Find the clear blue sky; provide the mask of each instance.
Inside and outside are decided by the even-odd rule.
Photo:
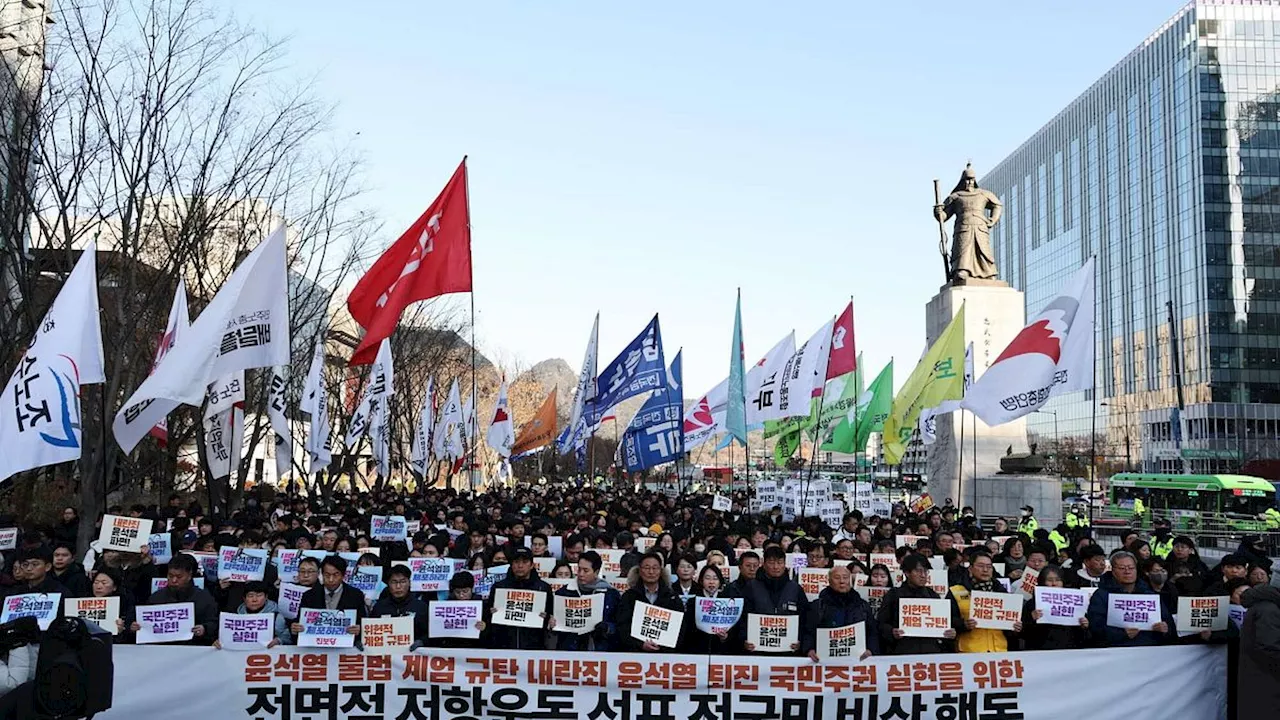
[[[727,375],[735,288],[742,286],[747,362],[754,361],[793,327],[800,342],[854,296],[857,339],[871,373],[897,355],[900,384],[924,347],[924,305],[942,283],[931,179],[950,189],[968,159],[981,173],[993,166],[1173,14],[1181,4],[1167,0],[907,2],[468,2],[296,0],[232,0],[236,13],[273,35],[290,37],[290,72],[316,78],[318,94],[339,104],[332,131],[365,153],[371,205],[385,217],[388,243],[429,204],[464,154],[470,155],[478,339],[483,352],[516,354],[527,363],[558,356],[578,367],[594,312],[600,310],[601,367],[659,311],[668,358],[684,346],[686,396],[697,396]]]

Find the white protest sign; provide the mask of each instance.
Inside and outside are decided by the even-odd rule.
[[[792,651],[792,645],[799,643],[799,615],[771,615],[747,613],[747,638],[746,642],[755,646],[754,652],[775,653],[786,653]]]
[[[302,551],[294,549],[282,549],[276,552],[273,562],[277,568],[278,579],[283,583],[291,583],[296,581],[298,567],[299,563],[303,556]]]
[[[1109,598],[1107,626],[1126,629],[1151,630],[1155,624],[1161,622],[1160,600],[1158,595],[1112,593]]]
[[[389,516],[375,515],[371,517],[371,529],[370,536],[373,541],[396,541],[405,539],[408,534],[408,524],[405,517],[396,515]]]
[[[948,571],[944,569],[929,569],[929,587],[941,597],[945,597],[949,591],[948,578]]]
[[[648,603],[636,602],[630,630],[631,636],[640,641],[647,641],[659,646],[674,649],[678,642],[683,619],[683,613],[663,608]]]
[[[219,551],[217,575],[219,580],[229,580],[233,582],[245,582],[263,580],[268,557],[268,551],[260,548],[221,547]]]
[[[1044,625],[1079,626],[1081,618],[1085,617],[1089,600],[1086,593],[1076,589],[1051,587],[1038,587],[1034,589],[1035,606],[1041,613],[1038,623]]]
[[[1228,608],[1230,601],[1229,596],[1215,596],[1211,597],[1178,597],[1177,630],[1181,633],[1193,634],[1207,630],[1213,632],[1226,630],[1229,620]]]
[[[718,495],[713,496],[712,507],[712,511],[723,512],[728,512],[731,508],[731,502],[729,497]]]
[[[194,624],[194,604],[190,602],[138,606],[136,621],[140,627],[136,635],[136,644],[143,644],[188,641],[192,639]]]
[[[381,590],[382,578],[382,570],[380,566],[358,566],[349,583],[350,585],[361,592],[369,603],[376,601]]]
[[[151,578],[151,593],[153,594],[168,587],[168,583],[167,577]],[[201,589],[205,589],[205,579],[202,577],[194,577],[191,581],[193,586]]]
[[[808,561],[806,553],[787,553],[785,560],[787,569],[798,570],[808,566]]]
[[[496,624],[530,628],[542,628],[545,624],[544,617],[547,595],[541,591],[506,588],[494,589],[492,621]]]
[[[444,558],[409,558],[407,563],[411,572],[410,589],[414,592],[431,592],[448,591],[449,583],[454,573],[454,566],[451,560]]]
[[[298,616],[302,597],[308,588],[288,582],[282,582],[280,586],[278,606],[283,617],[287,620],[295,620]]]
[[[268,646],[274,638],[275,613],[238,614],[222,612],[220,618],[219,643],[223,650],[259,650]]]
[[[1038,573],[1033,571],[1028,570],[1023,573],[1017,586],[1019,590],[1020,595],[1026,598],[1031,598],[1038,585]]]
[[[883,565],[891,571],[899,569],[899,563],[896,554],[892,553],[870,553],[868,557],[868,561],[871,567],[873,567],[878,564]]]
[[[729,630],[737,623],[742,613],[744,601],[742,598],[714,598],[696,597],[694,601],[694,609],[695,627],[704,632],[711,633],[717,630]]]
[[[8,528],[0,528],[0,550],[12,550],[16,548],[19,531],[17,527],[10,527]]]
[[[112,515],[104,515],[99,538],[100,551],[111,550],[126,552],[141,552],[142,548],[147,545],[149,539],[151,524],[150,520]]]
[[[29,593],[8,596],[3,599],[3,609],[0,613],[0,623],[6,623],[17,618],[32,617],[36,619],[40,630],[47,630],[54,619],[58,616],[61,605],[62,593]]]
[[[1014,623],[1021,623],[1023,599],[1017,594],[974,591],[970,595],[969,617],[975,620],[978,628],[1014,631]]]
[[[859,622],[850,625],[832,628],[816,628],[816,652],[821,662],[826,663],[845,661],[859,661],[866,650],[866,637],[865,622]]]
[[[592,632],[603,620],[604,594],[594,593],[590,595],[578,597],[570,597],[558,595],[553,595],[553,608],[556,631],[580,635]]]
[[[477,572],[483,573],[475,578],[474,594],[479,597],[484,598],[488,597],[493,586],[506,577],[509,571],[509,563],[508,565],[494,566],[484,571],[472,571],[473,576]]]
[[[952,628],[950,601],[945,599],[931,599],[899,598],[899,611],[900,627],[907,637],[944,637],[945,631]]]
[[[756,483],[756,498],[759,502],[761,511],[770,511],[774,507],[779,504],[777,493],[778,494],[777,483],[773,481],[763,481]]]
[[[64,601],[64,610],[67,617],[79,617],[87,621],[95,623],[104,630],[114,635],[119,634],[116,622],[119,618],[120,604],[120,597],[87,598],[69,598]]]
[[[816,600],[822,590],[828,587],[830,570],[823,568],[804,568],[796,571],[796,580],[803,590],[810,601]]]
[[[534,566],[537,571],[539,576],[545,580],[553,571],[558,561],[553,557],[533,557]]]
[[[429,604],[428,633],[429,638],[456,638],[479,639],[480,631],[476,626],[481,620],[483,609],[483,601],[436,601]]]
[[[550,588],[553,594],[561,589],[566,588],[573,590],[577,589],[576,579],[572,578],[562,578],[546,577],[544,580]]]
[[[601,578],[607,579],[621,576],[620,561],[626,551],[621,549],[596,549],[602,560],[602,567],[599,574]]]
[[[356,623],[356,610],[300,609],[298,620],[303,627],[303,632],[297,637],[297,645],[301,647],[353,647],[355,636],[346,629]]]
[[[171,560],[173,555],[172,540],[172,535],[168,533],[150,534],[148,542],[149,553],[154,564],[167,564]]]
[[[656,537],[648,536],[641,536],[634,539],[634,549],[642,555],[650,550],[656,541]]]
[[[366,651],[379,652],[386,654],[408,652],[414,643],[414,616],[408,616],[373,619],[366,618],[361,621],[361,640]]]
[[[844,503],[838,500],[830,500],[819,503],[818,507],[818,514],[820,519],[829,527],[835,529],[841,527],[845,508]]]

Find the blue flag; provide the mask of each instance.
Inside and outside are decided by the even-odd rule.
[[[628,472],[635,472],[678,459],[683,453],[683,431],[682,352],[677,354],[671,365],[666,387],[653,393],[637,413],[628,427],[622,440],[621,459]]]
[[[610,363],[603,370],[598,377],[591,422],[592,427],[597,425],[600,418],[620,402],[643,393],[663,388],[668,381],[662,347],[658,316],[656,314],[648,326]]]

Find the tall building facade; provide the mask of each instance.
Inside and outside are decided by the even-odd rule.
[[[1043,451],[1058,446],[1066,453],[1087,453],[1091,446],[1113,466],[1168,472],[1252,472],[1280,477],[1280,344],[1280,0],[1201,0],[1188,4],[990,172],[979,183],[1001,197],[1006,213],[991,235],[1002,278],[1025,293],[1028,317],[1038,312],[1089,255],[1098,257],[1096,390],[1058,399],[1029,419],[1029,430]]]

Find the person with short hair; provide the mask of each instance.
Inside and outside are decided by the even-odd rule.
[[[293,640],[288,626],[288,622],[281,612],[276,602],[269,598],[269,585],[264,581],[251,581],[244,584],[242,595],[242,601],[234,612],[239,615],[258,614],[274,614],[274,630],[273,637],[267,648],[291,644]],[[216,648],[221,649],[220,639],[215,639],[212,645]]]
[[[485,603],[485,617],[490,619],[488,625],[488,646],[494,649],[525,650],[545,650],[547,622],[551,617],[551,587],[540,578],[534,564],[531,550],[522,546],[516,546],[510,558],[508,574],[492,586],[489,597]],[[500,624],[492,621],[495,598],[499,589],[526,590],[543,593],[546,597],[542,614],[543,626],[539,628],[517,627]]]
[[[556,591],[555,595],[563,597],[586,597],[601,594],[603,606],[602,620],[591,632],[580,634],[555,632],[556,649],[567,651],[584,651],[607,652],[613,650],[618,641],[618,631],[615,620],[622,595],[611,584],[598,577],[604,562],[596,551],[586,551],[581,553],[575,566],[576,580],[574,587],[566,586]]]
[[[801,631],[801,653],[816,663],[820,660],[817,653],[817,630],[842,627],[862,622],[866,648],[859,661],[879,653],[879,629],[871,607],[852,586],[852,574],[846,566],[836,565],[828,572],[828,585],[809,606],[807,621]]]
[[[750,614],[796,616],[803,620],[807,615],[809,602],[803,589],[789,574],[786,564],[786,554],[780,546],[769,546],[764,553],[763,573],[757,572],[755,579],[747,583],[744,596],[744,618]],[[756,651],[754,645],[748,641],[743,644],[748,653]],[[801,645],[797,640],[791,647],[792,653],[799,653]]]
[[[903,584],[890,590],[883,599],[877,620],[881,634],[881,646],[886,654],[901,655],[942,653],[948,650],[947,642],[956,638],[958,630],[965,623],[952,603],[952,626],[945,631],[943,638],[906,636],[901,627],[900,614],[900,603],[902,599],[941,599],[929,585],[931,567],[927,559],[917,554],[909,554],[902,560],[901,567],[905,577]]]
[[[1106,574],[1107,563],[1106,552],[1098,545],[1090,543],[1079,550],[1078,555],[1080,566],[1076,573],[1071,576],[1072,585],[1077,588],[1098,588]]]
[[[1111,572],[1102,578],[1090,600],[1087,615],[1090,632],[1095,643],[1104,647],[1151,646],[1162,644],[1168,640],[1173,620],[1164,604],[1158,601],[1159,596],[1139,577],[1137,557],[1126,551],[1118,551],[1111,556]],[[1112,627],[1107,624],[1110,597],[1113,593],[1150,595],[1156,598],[1160,609],[1161,621],[1155,624],[1153,630],[1143,630]]]
[[[684,604],[672,589],[662,554],[656,551],[650,551],[643,556],[640,561],[628,574],[629,588],[620,598],[617,614],[617,625],[621,648],[631,651],[660,652],[673,652],[674,648],[665,648],[650,641],[637,638],[630,633],[637,604],[651,604],[682,614],[684,610]],[[682,626],[682,634],[688,630]]]
[[[957,651],[965,653],[1007,652],[1011,649],[1010,643],[1022,629],[1022,622],[1015,622],[1012,633],[990,628],[978,628],[976,620],[971,617],[972,592],[1006,593],[1003,586],[994,579],[994,566],[991,556],[984,551],[976,551],[970,556],[968,577],[961,583],[949,586],[954,615],[964,618],[963,626],[957,630]],[[1008,542],[1022,542],[1016,537]]]
[[[53,576],[53,553],[47,545],[42,544],[34,547],[24,547],[17,550],[14,557],[15,575],[20,570],[21,576],[16,584],[5,588],[4,596],[28,594],[61,594],[63,598],[73,597],[68,589]],[[62,604],[59,603],[59,617],[62,616]]]
[[[151,595],[147,604],[152,605],[191,602],[194,607],[194,624],[192,641],[179,644],[210,645],[217,639],[220,615],[216,601],[209,592],[194,585],[193,579],[197,570],[197,562],[193,556],[185,554],[178,554],[173,557],[168,564],[165,587],[161,588]],[[137,633],[141,627],[135,620],[131,625],[132,632]]]
[[[410,587],[411,571],[406,565],[395,564],[386,572],[386,589],[375,602],[369,614],[370,618],[414,617],[414,638],[413,649],[424,644],[428,640],[429,618],[429,605],[412,592]],[[460,573],[470,577],[470,573]]]
[[[300,609],[355,610],[355,621],[348,629],[349,634],[358,635],[360,630],[360,621],[365,615],[365,599],[362,592],[344,581],[347,561],[339,556],[331,555],[324,558],[320,565],[321,584],[303,593],[300,603]],[[296,637],[302,634],[304,628],[300,622],[296,621],[290,625],[290,630]]]
[[[83,565],[75,560],[72,546],[64,542],[58,542],[53,546],[52,559],[52,568],[49,576],[63,585],[67,590],[69,594],[63,597],[79,598],[88,597],[92,590],[88,576]]]

